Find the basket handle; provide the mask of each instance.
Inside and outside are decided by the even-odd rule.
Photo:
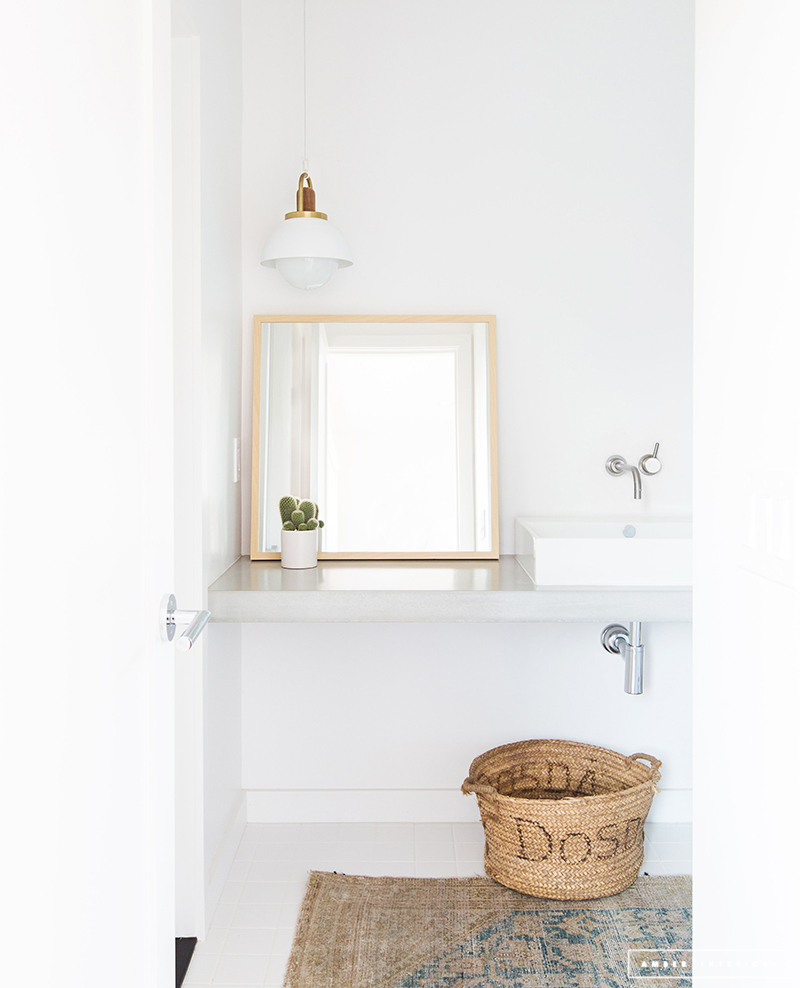
[[[489,796],[497,795],[496,789],[492,786],[476,782],[468,777],[462,785],[461,790],[464,795],[468,795],[472,793]]]
[[[651,769],[658,773],[662,763],[661,761],[648,754],[640,752],[627,756],[629,760],[634,760],[645,759],[650,762]]]

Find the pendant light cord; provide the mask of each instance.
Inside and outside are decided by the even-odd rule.
[[[302,170],[308,173],[307,134],[307,49],[306,10],[307,2],[303,0],[303,157]]]

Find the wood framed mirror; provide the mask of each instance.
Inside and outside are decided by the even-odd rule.
[[[499,557],[496,415],[496,347],[494,315],[456,315],[436,316],[264,315],[254,317],[254,348],[251,559],[280,559],[280,498],[288,494],[316,501],[325,526],[320,533],[319,559],[495,559]]]

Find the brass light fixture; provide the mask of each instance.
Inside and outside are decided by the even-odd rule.
[[[297,207],[296,211],[285,214],[285,219],[297,217],[314,217],[327,220],[327,214],[315,211],[316,203],[316,198],[311,179],[307,172],[303,172],[300,177],[296,197],[296,203]],[[305,180],[308,185],[303,185]]]

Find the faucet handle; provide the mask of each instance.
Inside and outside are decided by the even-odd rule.
[[[639,461],[639,469],[647,475],[651,476],[657,474],[662,469],[662,464],[658,457],[659,443],[655,443],[652,454],[645,454]]]

